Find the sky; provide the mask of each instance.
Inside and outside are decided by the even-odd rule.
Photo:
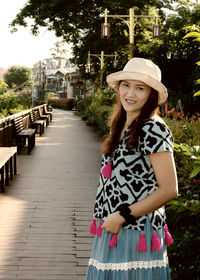
[[[50,49],[54,47],[55,42],[60,40],[55,36],[54,32],[47,31],[46,29],[42,29],[40,35],[36,37],[36,36],[31,35],[29,28],[20,27],[16,33],[12,34],[8,25],[10,24],[17,14],[27,1],[28,0],[7,0],[5,1],[1,0],[0,15],[0,68],[8,68],[9,66],[16,65],[31,67],[37,62],[44,59],[51,57],[51,53]],[[66,44],[67,52],[67,58],[71,57],[70,56],[70,46]]]

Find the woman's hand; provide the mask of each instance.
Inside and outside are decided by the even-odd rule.
[[[125,221],[125,220],[119,213],[119,211],[115,212],[108,216],[108,218],[106,220],[103,224],[101,228],[104,229],[105,229],[106,233],[111,233],[115,234],[119,232],[121,228]]]

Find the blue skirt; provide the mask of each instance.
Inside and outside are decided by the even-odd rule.
[[[144,231],[146,241],[147,251],[137,251],[136,249],[141,236],[141,232],[136,230],[122,228],[118,235],[117,246],[114,248],[108,247],[110,241],[113,235],[111,234],[106,234],[105,230],[102,231],[102,236],[100,237],[96,236],[94,242],[92,253],[89,262],[86,280],[170,280],[170,273],[166,248],[165,243],[165,238],[164,227],[155,232],[152,228],[149,218],[147,220]],[[153,233],[156,233],[160,240],[162,246],[161,250],[155,251],[151,251],[151,241]]]

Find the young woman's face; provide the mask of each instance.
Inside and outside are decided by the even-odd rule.
[[[142,108],[148,99],[150,95],[151,91],[151,87],[142,82],[135,80],[124,80],[120,82],[119,90],[120,98],[122,105],[124,109],[128,114],[132,114],[138,116],[140,113]]]

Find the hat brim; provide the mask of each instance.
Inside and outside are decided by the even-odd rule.
[[[158,92],[159,96],[158,100],[158,104],[161,104],[165,102],[168,96],[167,90],[165,86],[160,82],[149,75],[148,75],[144,73],[132,72],[124,71],[121,71],[114,73],[107,76],[106,80],[107,80],[108,85],[116,91],[118,91],[119,83],[119,81],[124,80],[136,80],[144,82],[144,83],[153,88]]]

